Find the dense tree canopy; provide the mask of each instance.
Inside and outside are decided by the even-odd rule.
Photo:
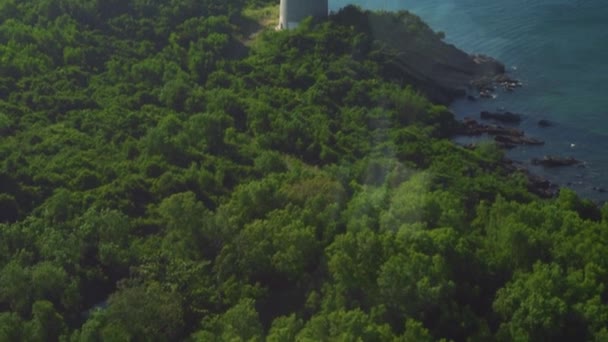
[[[469,150],[448,141],[454,121],[448,110],[427,100],[415,86],[386,66],[391,55],[363,23],[369,18],[394,24],[413,41],[438,36],[411,13],[373,14],[350,7],[321,23],[309,19],[292,31],[262,30],[252,42],[244,24],[255,19],[242,15],[244,7],[275,5],[273,1],[207,0],[0,0],[0,341],[227,341],[327,341],[436,341],[505,341],[606,340],[608,336],[608,258],[608,208],[600,209],[564,188],[557,199],[542,200],[527,191],[525,176],[501,169],[502,153],[492,144]]]

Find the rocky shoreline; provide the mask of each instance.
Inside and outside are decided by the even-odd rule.
[[[507,172],[512,173],[519,172],[524,174],[527,179],[527,190],[537,195],[542,198],[552,198],[557,196],[559,192],[559,186],[540,176],[534,174],[523,164],[507,158],[503,158],[501,165]]]
[[[488,135],[493,137],[498,146],[506,149],[510,149],[520,145],[543,145],[544,141],[531,137],[525,135],[523,131],[515,128],[500,126],[502,125],[491,125],[479,123],[475,119],[465,118],[456,132],[457,135],[476,136]]]
[[[369,30],[369,21],[374,23],[374,32],[369,32],[376,38],[376,43],[382,46],[384,74],[405,84],[412,85],[434,103],[449,104],[458,98],[465,96],[475,89],[482,91],[489,91],[497,86],[512,89],[522,85],[518,81],[513,80],[506,75],[506,69],[504,64],[489,56],[478,54],[469,54],[444,41],[443,36],[435,32],[417,17],[409,12],[401,23],[391,20],[384,20],[382,14],[370,12],[358,14],[353,10],[344,9],[341,14],[345,18],[338,16],[333,18],[339,22],[348,20],[350,24],[355,23],[363,30]],[[412,23],[416,23],[414,30]]]
[[[537,139],[525,136],[523,131],[515,128],[496,125],[483,124],[471,118],[466,118],[461,121],[459,126],[455,132],[455,136],[481,136],[485,135],[494,137],[494,140],[498,146],[504,149],[510,149],[520,145],[541,145],[545,143]],[[550,181],[532,173],[521,163],[505,157],[501,162],[500,166],[509,173],[520,172],[524,174],[528,181],[527,187],[529,191],[543,198],[550,198],[556,196],[559,191],[558,186]],[[470,144],[465,147],[473,149],[477,148],[475,144]]]
[[[539,146],[544,145],[544,141],[533,137],[527,136],[524,131],[514,126],[518,125],[522,120],[523,115],[506,111],[502,112],[494,112],[482,111],[478,114],[480,120],[491,122],[487,123],[481,122],[476,119],[470,117],[466,117],[459,122],[457,127],[454,132],[454,136],[472,136],[479,137],[483,136],[492,137],[497,146],[503,149],[511,149],[521,145]],[[520,172],[524,174],[528,181],[528,190],[537,195],[544,198],[548,198],[555,197],[559,192],[559,186],[542,177],[531,172],[524,164],[505,157],[501,162],[500,166],[509,173]],[[585,167],[583,162],[572,157],[552,156],[547,155],[542,158],[535,158],[530,161],[532,165],[536,165],[546,168],[553,168],[574,166]],[[542,127],[549,127],[554,124],[546,120],[539,120],[538,125]],[[600,192],[606,192],[605,188],[593,187],[594,190]],[[470,144],[465,147],[474,149],[476,144]]]
[[[377,14],[367,12],[361,18],[357,17],[353,22],[358,24],[373,21],[377,43],[384,47],[383,54],[385,60],[383,74],[405,84],[412,85],[433,102],[448,105],[460,98],[465,98],[471,101],[484,101],[497,97],[496,92],[512,92],[523,86],[522,82],[511,76],[503,63],[489,56],[478,54],[469,54],[444,41],[442,37],[422,23],[414,33],[405,25],[396,25],[376,18]],[[479,118],[464,119],[455,131],[453,135],[480,136],[490,136],[502,149],[512,149],[518,146],[541,146],[545,143],[540,139],[528,136],[520,128],[514,127],[523,121],[523,114],[506,112],[485,112],[479,113]],[[533,174],[513,161],[506,160],[504,166],[507,170],[524,172],[528,177],[531,191],[544,197],[553,196],[558,192],[557,187],[541,177]],[[536,165],[549,168],[570,166],[582,163],[557,156],[548,156],[537,161]],[[545,119],[537,121],[538,127],[552,127],[553,123]]]

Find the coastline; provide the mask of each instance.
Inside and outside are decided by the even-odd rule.
[[[434,31],[417,15],[408,11],[398,11],[389,18],[381,12],[360,9],[352,4],[329,16],[332,21],[343,26],[352,28],[373,38],[374,42],[380,46],[382,53],[378,58],[383,66],[382,75],[403,85],[412,85],[434,103],[447,105],[454,102],[457,98],[468,95],[472,85],[481,90],[488,89],[491,84],[505,77],[506,69],[503,63],[487,55],[467,53],[456,46],[445,41],[443,33]]]
[[[469,99],[461,97],[450,103],[449,107],[456,121],[463,125],[472,120],[481,125],[494,126],[521,133],[521,137],[528,137],[533,140],[543,142],[536,144],[521,143],[507,146],[498,142],[505,154],[502,167],[512,172],[523,172],[527,177],[530,183],[530,191],[544,198],[555,197],[561,188],[568,188],[574,191],[582,198],[591,200],[598,206],[608,202],[608,192],[602,182],[597,182],[596,178],[599,173],[595,164],[588,162],[589,152],[585,145],[579,142],[582,137],[586,137],[588,133],[555,121],[550,121],[545,118],[526,113],[518,113],[521,117],[521,121],[515,122],[499,122],[495,120],[481,118],[482,108],[491,107],[494,102],[494,98],[480,98],[473,103]],[[451,137],[452,141],[463,146],[470,146],[482,141],[493,140],[503,132],[466,134],[455,132]],[[500,91],[497,95],[504,98],[526,91],[525,86],[514,91]],[[557,159],[565,162],[563,164],[548,166],[539,161],[545,158]],[[510,113],[511,108],[496,108],[497,113]],[[569,160],[576,160],[576,163],[570,163]]]
[[[505,63],[509,73],[524,83],[525,88],[511,93],[499,93],[496,99],[479,101],[472,103],[463,97],[450,102],[449,107],[458,119],[477,116],[481,110],[495,111],[502,108],[524,114],[520,127],[532,136],[547,142],[542,148],[528,147],[512,149],[506,152],[509,158],[520,161],[533,172],[562,186],[571,188],[582,197],[601,202],[608,200],[608,194],[594,190],[595,187],[608,189],[608,159],[604,156],[608,147],[608,127],[606,123],[608,100],[601,91],[604,87],[606,74],[608,66],[605,62],[606,50],[601,44],[590,44],[605,25],[604,14],[608,12],[608,5],[593,2],[588,6],[576,6],[570,3],[539,2],[534,12],[514,2],[505,3],[477,2],[474,7],[462,2],[433,0],[429,1],[413,1],[406,4],[395,1],[381,4],[370,1],[357,1],[364,9],[394,11],[405,9],[419,16],[435,30],[446,32],[446,41],[466,51],[488,54]],[[531,160],[545,155],[557,155],[570,156],[584,161],[585,168],[544,169],[530,164]],[[544,128],[538,127],[537,122],[543,118],[557,123],[552,127]],[[331,4],[334,11],[345,5],[347,1],[336,1]],[[539,17],[545,18],[546,25],[540,25]],[[563,16],[574,10],[571,15]]]
[[[483,121],[493,121],[490,119],[484,119],[483,112],[480,121],[470,117],[466,117],[458,122],[458,126],[451,137],[453,142],[458,143],[457,139],[460,137],[474,137],[476,141],[461,145],[466,148],[471,149],[477,149],[477,141],[485,141],[489,139],[499,148],[505,153],[498,165],[509,174],[517,172],[523,173],[528,181],[527,187],[529,191],[543,198],[551,198],[556,197],[559,193],[559,186],[540,176],[530,171],[523,163],[507,157],[506,152],[511,149],[527,145],[539,146],[544,145],[544,141],[526,136],[524,131],[516,127],[512,124],[508,126],[499,124],[489,124]],[[556,167],[561,167],[566,165],[556,165]]]
[[[498,96],[504,97],[521,92],[524,84],[516,75],[512,74],[502,61],[486,55],[466,52],[453,44],[444,41],[444,35],[434,31],[415,14],[405,11],[394,13],[402,25],[384,20],[381,13],[367,10],[361,12],[353,6],[348,6],[331,16],[332,20],[340,24],[353,27],[372,36],[383,47],[381,60],[385,66],[384,75],[405,85],[412,85],[434,103],[442,104],[450,109],[455,121],[465,122],[474,119],[484,123],[484,119],[479,117],[480,110],[473,110],[465,105],[464,112],[455,108],[456,104],[468,103],[487,107],[482,110],[493,113],[503,113],[516,109],[506,108],[488,108]],[[546,176],[546,172],[538,172],[539,168],[529,164],[529,160],[516,157],[516,152],[524,150],[536,150],[537,154],[529,159],[564,158],[573,156],[548,150],[545,154],[545,134],[526,134],[518,126],[524,126],[521,122],[529,119],[528,113],[522,113],[521,117],[515,122],[508,123],[507,127],[486,128],[490,131],[470,132],[464,135],[482,136],[469,141],[483,140],[485,134],[489,133],[498,144],[505,149],[506,158],[503,167],[511,172],[523,171],[529,181],[529,190],[544,198],[556,196],[562,183]],[[458,142],[459,134],[458,130],[451,135],[452,140]],[[577,191],[581,197],[592,198],[597,201],[599,196],[587,196]],[[555,127],[544,127],[545,133],[551,131]],[[552,126],[544,117],[546,123],[542,126]],[[602,190],[601,184],[593,187]]]

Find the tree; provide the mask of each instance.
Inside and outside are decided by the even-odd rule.
[[[370,230],[364,230],[360,232],[350,232],[337,236],[335,240],[326,250],[328,268],[331,276],[335,283],[336,291],[343,296],[345,301],[353,305],[369,308],[378,301],[379,294],[376,281],[381,267],[386,260],[388,243],[393,236],[389,234],[376,234]]]
[[[426,255],[422,253],[412,251],[407,253],[393,255],[381,266],[377,280],[379,292],[383,302],[394,316],[396,320],[402,321],[408,317],[421,320],[428,319],[430,314],[434,313],[448,303],[454,284],[450,279],[446,261],[439,255]]]
[[[29,312],[32,303],[31,280],[31,276],[30,269],[21,265],[17,260],[12,260],[4,266],[0,275],[0,301],[4,303],[8,303],[12,311],[19,313],[24,316]]]
[[[460,227],[464,220],[462,206],[457,198],[451,194],[440,190],[434,191],[430,189],[432,182],[429,175],[423,173],[414,176],[395,189],[391,198],[388,210],[380,216],[380,225],[381,229],[394,231],[398,230],[400,225],[419,223],[429,228],[442,227]]]
[[[403,342],[429,342],[434,341],[428,329],[425,328],[424,325],[417,321],[412,319],[407,319],[405,325],[405,332],[394,341]]]
[[[309,320],[297,336],[296,340],[305,341],[320,341],[329,340],[352,341],[385,341],[392,340],[394,337],[388,325],[374,322],[372,318],[361,310],[357,309],[348,311],[343,309],[325,313],[321,313],[316,315]]]
[[[257,220],[245,226],[243,230],[236,238],[234,242],[234,247],[238,254],[236,265],[239,272],[253,280],[260,280],[269,285],[276,281],[275,277],[285,277],[294,281],[302,277],[315,265],[319,247],[315,235],[315,229],[307,225],[299,219],[299,211],[292,207],[271,212],[265,220]]]
[[[552,229],[560,224],[560,214],[554,210],[543,212],[537,202],[527,205],[506,201],[503,197],[499,196],[487,214],[478,214],[479,218],[486,217],[483,223],[485,235],[483,242],[485,245],[481,251],[490,265],[508,273],[518,269],[530,269],[535,262],[545,260],[548,256],[548,250],[551,243],[549,233]]]
[[[19,205],[16,200],[13,196],[5,193],[0,193],[0,223],[15,222],[19,218],[20,214]]]
[[[31,293],[34,298],[46,300],[58,306],[63,298],[63,294],[67,287],[69,278],[65,270],[59,266],[49,262],[43,262],[36,265],[31,268]]]
[[[180,295],[172,290],[164,288],[161,284],[153,282],[147,284],[121,288],[108,299],[108,306],[103,313],[103,321],[102,336],[109,338],[118,334],[138,341],[159,340],[172,340],[180,337],[183,333],[183,315]]]
[[[124,272],[124,268],[128,265],[130,256],[129,249],[129,240],[131,232],[131,224],[128,217],[124,214],[116,210],[99,210],[95,208],[91,208],[79,218],[79,228],[78,232],[79,238],[85,245],[85,255],[96,255],[96,261],[104,266],[115,270],[117,274]]]
[[[222,314],[207,318],[202,323],[203,329],[193,335],[193,341],[230,341],[234,340],[245,341],[262,341],[262,327],[259,321],[258,314],[255,308],[255,300],[244,298],[237,304]]]
[[[266,341],[271,342],[291,341],[295,341],[298,333],[302,328],[303,324],[302,320],[297,318],[294,313],[287,317],[280,317],[273,320],[271,328],[266,337]]]
[[[12,312],[4,312],[0,314],[0,340],[7,341],[14,341],[23,340],[23,321],[16,313]]]
[[[161,216],[166,229],[165,243],[163,247],[169,253],[177,252],[180,257],[187,259],[198,259],[204,255],[209,255],[209,250],[213,247],[218,248],[212,244],[218,240],[219,236],[212,228],[210,224],[211,216],[209,212],[201,202],[197,201],[194,193],[190,192],[186,192],[173,195],[163,200],[160,204],[158,210]]]
[[[26,340],[39,341],[57,341],[66,331],[66,326],[62,317],[55,309],[52,303],[47,301],[36,301],[32,307],[32,320],[26,323],[24,329],[26,333]]]
[[[568,328],[568,321],[569,311],[568,304],[563,296],[567,290],[562,269],[557,265],[536,263],[531,273],[519,273],[515,275],[514,280],[498,291],[494,305],[494,309],[503,319],[498,335],[504,340],[532,340],[536,341],[557,339],[565,337],[564,333]]]

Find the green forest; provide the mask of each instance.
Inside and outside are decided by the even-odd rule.
[[[366,21],[381,20],[401,28],[406,45],[443,38],[410,12],[372,13],[351,6],[321,21],[309,19],[292,31],[265,29],[249,14],[275,10],[276,0],[0,0],[0,341],[608,341],[608,206],[600,207],[564,188],[556,198],[542,199],[529,191],[526,175],[502,168],[503,152],[490,142],[469,150],[449,140],[458,123],[445,105],[435,104],[390,65],[393,55]]]

